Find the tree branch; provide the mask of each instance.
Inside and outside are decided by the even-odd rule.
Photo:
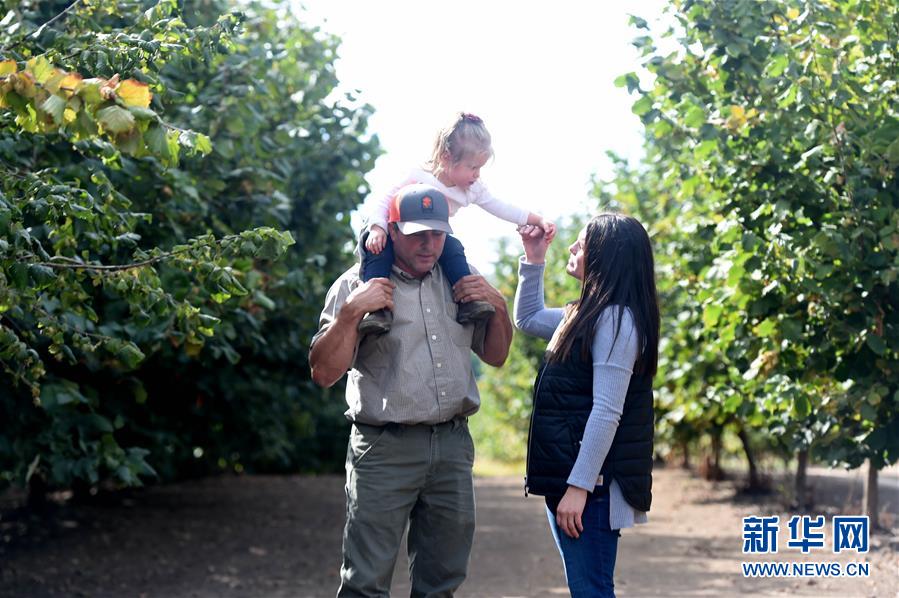
[[[46,28],[65,16],[81,3],[81,0],[73,0],[75,1],[58,14],[43,24],[36,30],[33,33],[24,35],[19,39],[11,42],[2,48],[0,48],[0,54],[6,52],[20,43],[30,35],[32,37],[37,37]]]
[[[183,249],[169,252],[138,262],[117,265],[87,264],[65,256],[54,256],[49,259],[56,261],[44,262],[30,262],[29,265],[37,265],[57,269],[88,270],[107,271],[107,272],[128,270],[142,267],[152,265],[170,258],[181,253],[187,252],[190,248],[188,247]],[[30,258],[38,257],[32,254],[26,254],[21,257]]]

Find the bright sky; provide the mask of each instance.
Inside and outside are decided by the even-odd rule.
[[[608,177],[612,171],[604,152],[611,150],[635,160],[641,153],[641,124],[629,109],[633,100],[612,82],[620,75],[638,69],[638,56],[630,41],[639,34],[628,23],[628,12],[655,22],[665,4],[662,0],[521,2],[393,0],[385,2],[366,0],[293,0],[307,9],[306,21],[342,38],[336,70],[343,90],[361,90],[361,97],[377,110],[368,124],[386,152],[366,178],[375,194],[386,191],[428,158],[436,132],[458,110],[482,116],[493,139],[495,157],[482,171],[482,180],[496,197],[554,219],[591,209],[586,204],[591,174]],[[500,236],[514,236],[514,226],[473,206],[459,211],[451,224],[467,250],[469,261],[483,272],[491,272]]]

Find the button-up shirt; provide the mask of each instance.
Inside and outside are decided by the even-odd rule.
[[[350,421],[374,425],[391,423],[412,424],[435,424],[448,421],[457,416],[468,416],[478,411],[480,400],[472,367],[471,350],[483,350],[485,325],[461,325],[456,322],[457,308],[449,285],[438,264],[420,280],[394,266],[390,278],[397,285],[393,292],[394,307],[392,327],[389,333],[364,336],[356,347],[346,386],[347,416]],[[320,319],[320,327],[313,339],[313,344],[332,324],[351,291],[360,284],[358,264],[343,274],[330,288]]]

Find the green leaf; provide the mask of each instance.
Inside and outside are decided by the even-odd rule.
[[[891,164],[894,168],[899,165],[899,137],[888,146],[886,154]]]
[[[131,112],[126,109],[116,105],[112,105],[97,111],[97,120],[104,130],[117,134],[123,133],[131,129],[135,123],[135,119]]]
[[[807,396],[802,393],[797,393],[794,397],[792,410],[795,417],[803,418],[807,417],[811,412],[811,405]]]
[[[717,140],[709,139],[698,144],[694,150],[694,156],[700,161],[708,158],[711,154],[717,150],[718,146]]]
[[[116,356],[128,369],[135,369],[145,358],[145,354],[133,343],[126,341],[119,350]]]
[[[114,433],[114,428],[110,420],[103,416],[95,413],[91,413],[84,416],[84,420],[94,431],[102,433]]]
[[[647,113],[651,110],[653,105],[653,101],[651,97],[647,96],[643,96],[633,104],[632,108],[632,112],[637,115],[641,116]]]
[[[220,291],[211,294],[211,298],[217,303],[222,304],[226,302],[233,296],[229,293],[224,291]]]
[[[877,417],[877,410],[868,403],[863,403],[860,407],[859,411],[861,415],[865,420],[870,421],[876,421]]]
[[[23,290],[29,287],[28,265],[20,262],[15,262],[9,268],[9,274],[12,280],[14,287],[20,290]]]
[[[159,117],[157,113],[151,109],[147,108],[140,107],[134,106],[129,106],[126,108],[137,120],[143,120],[158,121]]]
[[[98,134],[99,130],[96,122],[91,117],[87,110],[79,111],[75,122],[76,128],[79,134],[84,137],[92,137]]]
[[[54,282],[56,278],[56,274],[51,267],[35,264],[28,265],[28,272],[34,285],[38,287],[42,287]]]
[[[51,94],[41,105],[41,110],[51,116],[57,125],[61,125],[63,122],[63,117],[66,106],[66,100],[56,95]]]
[[[790,62],[789,57],[785,54],[778,54],[770,61],[766,67],[766,71],[765,72],[766,76],[774,78],[780,77],[786,69]]]
[[[169,149],[166,131],[162,126],[156,125],[151,125],[144,134],[144,140],[149,151],[153,154],[163,159],[169,159],[171,155]]]
[[[777,328],[777,324],[774,320],[769,318],[764,320],[755,328],[755,332],[758,336],[763,337],[768,337],[772,335],[776,332]]]
[[[649,28],[647,21],[644,19],[632,14],[629,14],[629,24],[639,29],[644,29],[648,30]]]
[[[792,342],[799,342],[803,340],[803,326],[802,322],[794,319],[786,318],[780,322],[780,326],[783,338]]]
[[[687,111],[684,117],[684,122],[688,127],[695,128],[701,127],[706,121],[706,115],[704,111],[700,106],[692,105]]]
[[[739,393],[735,393],[727,398],[724,403],[723,407],[725,412],[732,413],[736,412],[739,407],[743,404],[743,397]]]
[[[26,67],[32,74],[37,82],[37,83],[42,84],[54,76],[56,70],[50,62],[43,56],[37,56],[27,62]]]
[[[705,326],[709,329],[714,328],[723,312],[723,306],[719,304],[709,304],[704,309],[702,319]]]
[[[869,348],[875,353],[881,356],[885,354],[887,349],[884,341],[882,337],[874,334],[868,334],[866,339],[866,343]]]
[[[104,101],[100,91],[101,83],[99,79],[91,79],[83,82],[85,83],[78,89],[77,94],[87,104],[94,105],[102,103]]]
[[[67,380],[58,382],[46,383],[41,386],[40,402],[43,409],[54,409],[71,403],[80,404],[84,404],[88,402],[81,392],[77,384]]]
[[[266,237],[263,242],[261,247],[258,250],[256,256],[262,259],[273,260],[278,258],[282,251],[282,246],[276,238],[272,237]]]
[[[195,146],[197,151],[205,155],[209,154],[212,150],[212,146],[210,138],[204,134],[198,133],[196,136]]]

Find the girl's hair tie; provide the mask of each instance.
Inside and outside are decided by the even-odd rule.
[[[478,124],[482,123],[484,121],[476,115],[470,113],[466,113],[462,112],[461,115],[463,121],[467,121]]]

